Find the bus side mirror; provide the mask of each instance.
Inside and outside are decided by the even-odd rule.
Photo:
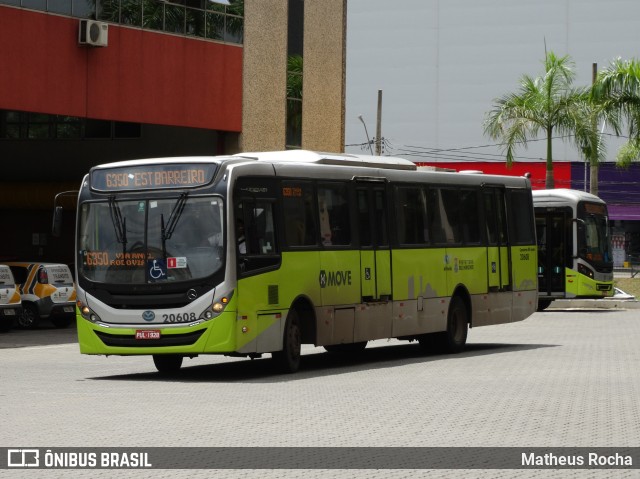
[[[55,206],[54,211],[52,229],[52,235],[55,237],[60,237],[62,232],[62,218],[63,210],[62,206]]]
[[[54,202],[54,210],[52,228],[52,236],[56,237],[60,237],[62,233],[62,217],[63,207],[58,205],[59,197],[67,195],[72,195],[77,196],[79,191],[67,191],[61,192],[55,195]]]

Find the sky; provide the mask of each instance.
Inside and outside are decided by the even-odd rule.
[[[521,75],[542,76],[545,48],[561,56],[569,55],[575,63],[576,87],[591,84],[593,62],[603,69],[615,58],[631,59],[640,55],[640,1],[631,0],[490,0],[349,0],[347,13],[346,152],[367,153],[365,130],[358,116],[362,114],[370,137],[375,137],[378,90],[382,90],[382,136],[386,153],[419,161],[452,160],[470,161],[474,159],[504,161],[503,151],[483,131],[483,121],[495,98],[518,90]],[[543,139],[516,150],[517,160],[542,161],[546,154]],[[557,138],[554,142],[554,160],[582,161],[577,149],[569,142]],[[621,141],[608,135],[606,129],[603,138],[607,143],[608,160],[613,160]]]

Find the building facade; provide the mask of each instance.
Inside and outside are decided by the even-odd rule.
[[[213,155],[246,151],[297,148],[342,151],[344,143],[344,85],[346,0],[174,0],[0,0],[0,147],[2,163],[0,182],[0,212],[12,231],[0,239],[0,260],[28,258],[61,262],[73,257],[73,245],[49,237],[54,194],[74,189],[92,166],[106,162],[156,156]],[[288,71],[293,51],[299,60],[297,72]],[[289,86],[293,78],[300,86],[292,99]],[[72,220],[64,228],[72,232]]]

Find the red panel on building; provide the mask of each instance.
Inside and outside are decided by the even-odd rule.
[[[491,174],[513,176],[522,176],[529,172],[532,186],[533,189],[545,189],[546,167],[545,163],[539,162],[515,162],[511,167],[507,167],[506,163],[490,162],[417,162],[417,166],[433,166],[452,169],[458,171],[470,170],[481,171],[486,174]],[[554,176],[555,188],[571,188],[571,162],[559,162],[554,164]]]
[[[91,47],[78,45],[79,19],[64,17],[0,6],[0,108],[102,119],[192,127],[241,132],[242,98],[242,47],[109,24],[108,47]]]

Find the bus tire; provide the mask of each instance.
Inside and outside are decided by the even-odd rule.
[[[324,346],[325,350],[331,353],[347,353],[351,354],[354,353],[358,353],[364,350],[367,345],[367,341],[358,342],[343,344],[328,345]]]
[[[467,337],[469,320],[469,314],[465,303],[460,296],[454,296],[451,301],[449,307],[447,323],[447,329],[444,336],[443,348],[445,353],[459,353],[464,349]]]
[[[285,373],[293,373],[299,370],[301,359],[301,333],[297,311],[291,308],[288,314],[283,335],[283,350],[272,353],[272,357],[278,370]]]
[[[17,318],[17,323],[20,328],[25,329],[34,329],[37,327],[39,320],[39,314],[36,306],[32,304],[23,304],[23,309],[21,314]]]
[[[183,356],[179,355],[171,354],[166,354],[162,355],[158,354],[159,355],[153,355],[153,362],[159,373],[164,374],[173,374],[177,373],[180,369],[183,361]]]

